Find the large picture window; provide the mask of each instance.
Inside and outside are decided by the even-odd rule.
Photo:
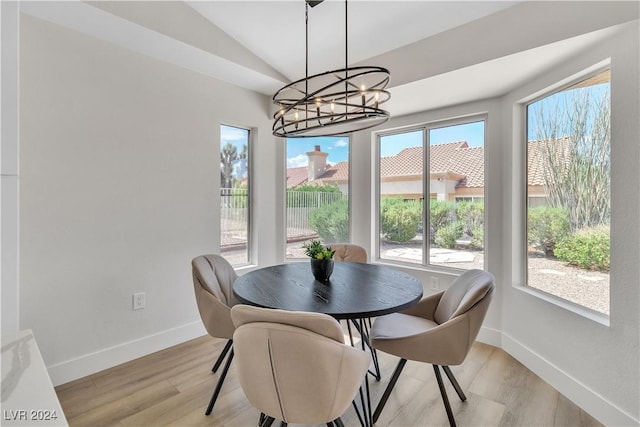
[[[250,131],[243,128],[221,125],[220,130],[220,243],[221,255],[234,266],[244,265],[250,262],[249,236],[250,222],[249,208],[250,196],[249,164],[250,160]]]
[[[286,259],[305,258],[303,245],[312,240],[319,240],[326,244],[350,241],[349,190],[349,137],[314,137],[312,138],[287,138],[286,145],[287,168],[286,173]]]
[[[610,71],[606,70],[590,76],[563,89],[549,94],[527,105],[527,256],[527,282],[529,286],[604,314],[609,314],[610,216],[611,205],[610,190]]]
[[[379,135],[379,209],[378,213],[379,241],[379,258],[384,260],[438,267],[462,269],[483,268],[484,256],[484,146],[485,124],[483,119],[433,124],[399,133]]]

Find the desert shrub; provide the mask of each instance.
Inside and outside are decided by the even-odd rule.
[[[468,202],[464,201],[455,203],[455,212],[458,220],[462,221],[464,225],[463,233],[465,233],[472,237],[473,237],[475,232],[479,229],[483,231],[482,227],[484,222],[484,203],[480,202]]]
[[[438,200],[430,200],[429,207],[430,205],[430,242],[434,244],[438,232],[441,228],[450,224],[454,218],[455,211],[453,202]]]
[[[472,231],[470,243],[472,249],[480,250],[484,249],[484,227],[481,225],[476,228]]]
[[[404,243],[409,241],[417,235],[419,225],[422,215],[421,203],[414,201],[405,201],[401,199],[393,198],[384,198],[381,208],[381,231],[387,240],[393,242]]]
[[[344,198],[335,202],[323,206],[312,211],[309,215],[309,221],[312,228],[321,238],[326,243],[331,243],[349,241],[349,227],[348,200]]]
[[[559,259],[573,265],[586,269],[608,271],[610,267],[610,240],[609,227],[604,227],[591,228],[580,230],[558,242],[554,252]]]
[[[569,220],[567,211],[562,208],[555,208],[547,206],[542,206],[528,209],[528,224],[527,237],[529,245],[536,247],[544,252],[546,256],[553,256],[556,243],[568,236],[569,230]]]
[[[462,221],[455,221],[443,227],[442,227],[436,232],[435,241],[436,245],[442,248],[447,248],[451,249],[455,247],[456,241],[461,238],[463,234],[464,224]]]

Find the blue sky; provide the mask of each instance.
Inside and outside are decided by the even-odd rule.
[[[228,143],[230,143],[236,147],[238,155],[242,152],[244,144],[248,146],[248,141],[249,131],[246,129],[239,128],[223,125],[221,125],[220,135],[221,141],[221,149]],[[247,160],[239,160],[235,162],[233,171],[234,177],[239,179],[246,178],[248,170],[247,167]]]
[[[605,100],[609,102],[610,85],[608,82],[590,86],[561,91],[529,104],[528,109],[528,140],[536,140],[544,137],[544,133],[538,131],[537,127],[538,125],[540,110],[542,108],[544,112],[543,117],[548,117],[554,114],[558,114],[559,122],[566,126],[558,129],[559,136],[572,134],[573,130],[571,126],[572,121],[569,118],[571,114],[575,114],[575,110],[574,103],[585,106],[588,99],[591,110],[588,115],[587,129],[590,129],[597,110],[596,103]]]
[[[327,162],[333,164],[343,161],[348,161],[349,151],[349,138],[344,136],[339,137],[324,137],[302,138],[287,138],[287,168],[303,166],[306,166],[308,162],[307,152],[313,151],[315,145],[320,145],[322,151],[328,153]]]
[[[308,161],[306,153],[313,150],[315,145],[320,145],[323,152],[329,153],[328,160],[329,164],[335,164],[341,161],[348,161],[349,153],[349,137],[336,137],[287,138],[287,168],[293,167],[306,166]],[[459,125],[431,128],[429,131],[430,145],[459,141],[466,141],[471,146],[484,146],[484,121],[478,121]],[[385,156],[395,155],[403,149],[422,145],[422,131],[414,131],[400,134],[383,136],[380,155]],[[246,143],[247,134],[246,130],[222,125],[222,145],[230,142],[238,147],[238,152],[242,150],[242,145]],[[608,85],[595,85],[586,89],[598,96],[608,89]],[[530,121],[529,126],[529,137],[533,136],[535,131]],[[572,91],[567,91],[556,97],[569,95]],[[531,108],[536,108],[534,103]],[[563,98],[561,102],[567,102]]]
[[[245,129],[239,128],[223,125],[221,125],[221,148],[228,143],[230,143],[238,148],[238,153],[242,152],[242,147],[248,143],[248,137],[249,131]]]
[[[315,145],[320,145],[323,152],[329,153],[328,162],[332,164],[348,160],[348,137],[316,137],[312,138],[287,138],[287,167],[306,166],[308,159],[305,152],[313,151]],[[470,146],[481,146],[484,142],[484,121],[459,125],[430,129],[430,138],[431,144],[438,144],[457,141],[467,141]],[[403,149],[409,147],[422,146],[421,131],[384,136],[381,153],[383,157],[396,154]]]

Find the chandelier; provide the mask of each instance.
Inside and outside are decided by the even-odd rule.
[[[348,53],[347,0],[345,0],[345,68],[309,76],[308,68],[308,9],[323,1],[305,0],[305,78],[298,80],[283,87],[273,96],[273,102],[278,106],[278,110],[274,115],[272,130],[274,136],[285,137],[305,137],[341,135],[370,128],[386,122],[390,116],[388,111],[380,109],[380,105],[390,99],[390,93],[385,89],[389,81],[389,71],[383,67],[369,66],[348,67]]]

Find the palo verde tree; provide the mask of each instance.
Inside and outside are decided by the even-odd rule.
[[[609,223],[610,215],[610,97],[608,83],[595,86],[570,88],[532,104],[535,108],[533,124],[542,162],[544,166],[544,178],[549,204],[553,207],[564,208],[568,213],[570,231]]]

